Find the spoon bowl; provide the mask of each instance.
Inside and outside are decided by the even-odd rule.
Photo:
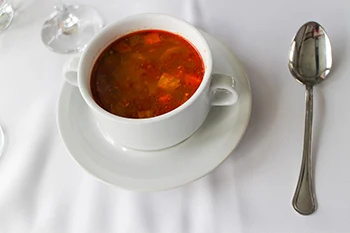
[[[311,145],[312,137],[313,105],[313,86],[325,80],[331,69],[332,65],[332,55],[331,44],[328,35],[321,25],[315,22],[311,21],[302,26],[298,31],[292,42],[289,55],[289,69],[292,75],[301,83],[305,85],[306,89],[306,105],[305,120],[304,141],[303,156],[299,178],[292,203],[295,210],[302,215],[308,215],[313,213],[317,207],[316,198],[314,190],[314,183],[312,175]]]
[[[305,85],[311,86],[317,84],[321,82],[326,78],[329,73],[332,66],[332,59],[331,44],[328,36],[326,32],[322,26],[315,22],[311,21],[303,25],[299,30],[293,40],[291,45],[289,57],[289,69],[292,75],[300,82]]]

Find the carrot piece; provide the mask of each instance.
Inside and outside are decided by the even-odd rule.
[[[144,38],[145,38],[145,42],[148,44],[154,44],[160,42],[161,40],[158,33],[153,33],[155,32],[147,34]]]
[[[166,90],[170,91],[174,90],[181,85],[180,83],[180,79],[177,78],[169,74],[165,73],[164,72],[158,82],[158,87],[159,87]]]

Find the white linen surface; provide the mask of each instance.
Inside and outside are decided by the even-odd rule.
[[[56,122],[56,106],[63,80],[61,73],[63,65],[69,56],[55,54],[46,49],[41,42],[40,31],[46,17],[52,12],[55,1],[33,0],[17,0],[14,4],[16,16],[11,27],[0,35],[0,123],[3,127],[7,138],[6,148],[0,160],[0,233],[57,233],[98,233],[221,233],[236,232],[240,233],[331,232],[341,233],[350,232],[350,106],[350,55],[349,46],[350,20],[350,4],[348,0],[321,1],[309,0],[282,1],[276,0],[253,1],[225,0],[181,0],[78,1],[72,3],[88,4],[97,8],[108,24],[129,15],[144,12],[157,12],[169,14],[182,18],[214,35],[229,46],[245,66],[252,85],[253,103],[251,122],[241,143],[226,162],[209,175],[193,183],[173,190],[153,193],[137,193],[105,185],[88,174],[70,157],[58,133]],[[320,209],[310,217],[299,216],[291,206],[291,200],[298,177],[302,154],[302,143],[304,119],[304,88],[291,77],[287,68],[288,52],[291,40],[300,26],[308,20],[316,20],[324,26],[330,37],[333,46],[334,66],[330,78],[315,89],[314,143],[316,191]]]

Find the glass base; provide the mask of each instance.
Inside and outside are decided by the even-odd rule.
[[[70,5],[72,6],[64,6],[63,10],[59,10],[51,15],[50,19],[45,22],[41,34],[43,43],[51,50],[57,53],[62,53],[62,54],[78,52],[83,50],[92,38],[103,26],[103,20],[94,8],[87,6]]]
[[[10,25],[12,21],[14,16],[14,12],[12,6],[5,2],[2,6],[1,0],[0,1],[0,32],[4,30]]]

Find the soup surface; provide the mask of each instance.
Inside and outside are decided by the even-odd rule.
[[[92,71],[91,80],[91,89],[93,97],[97,104],[107,111],[118,116],[129,118],[146,118],[153,117],[164,114],[178,107],[188,100],[195,92],[199,86],[203,78],[204,72],[204,64],[197,50],[186,40],[180,36],[168,32],[157,30],[145,30],[128,34],[118,39],[107,47],[102,53],[95,63]]]

